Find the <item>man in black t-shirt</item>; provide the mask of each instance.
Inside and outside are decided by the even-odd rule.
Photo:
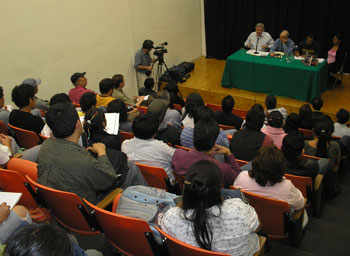
[[[309,34],[306,39],[299,43],[298,48],[297,46],[296,56],[311,56],[316,57],[320,56],[320,45],[314,40],[314,36],[313,34]]]
[[[35,107],[36,104],[34,87],[28,84],[21,84],[23,85],[15,86],[12,92],[12,101],[17,105],[18,109],[12,111],[9,117],[9,124],[19,128],[36,132],[39,135],[45,124],[43,120],[40,117],[32,115],[31,112]]]

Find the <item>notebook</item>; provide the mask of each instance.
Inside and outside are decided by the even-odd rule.
[[[22,193],[4,192],[0,192],[0,204],[5,203],[10,206],[10,209],[12,209],[19,201],[22,195]]]
[[[106,129],[105,127],[106,132],[113,135],[117,135],[119,131],[119,113],[105,113],[106,123]]]

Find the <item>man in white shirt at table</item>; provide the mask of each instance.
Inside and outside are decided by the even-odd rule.
[[[251,33],[248,37],[244,44],[245,47],[251,49],[256,49],[256,45],[258,44],[257,50],[259,51],[263,51],[267,52],[273,46],[274,42],[274,41],[269,33],[264,31],[264,24],[260,23],[257,23],[255,27],[256,31]]]

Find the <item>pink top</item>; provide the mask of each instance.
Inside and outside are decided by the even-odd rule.
[[[332,63],[334,63],[336,59],[336,51],[334,50],[329,50],[328,52],[328,56],[327,61],[329,64]]]
[[[302,194],[292,183],[292,182],[284,177],[281,182],[277,183],[273,186],[267,185],[263,187],[256,183],[255,179],[250,177],[248,171],[242,171],[238,176],[234,182],[234,186],[241,188],[243,190],[279,200],[288,202],[292,209],[295,210],[301,209],[304,205],[304,198]]]
[[[282,128],[276,128],[269,126],[266,127],[261,129],[261,133],[262,132],[267,135],[271,138],[275,146],[279,149],[281,149],[283,139],[286,135],[286,134]]]
[[[69,97],[72,102],[73,103],[75,103],[79,104],[80,98],[83,94],[87,92],[91,92],[95,94],[97,94],[94,91],[81,86],[77,86],[71,89],[70,89],[69,93]]]

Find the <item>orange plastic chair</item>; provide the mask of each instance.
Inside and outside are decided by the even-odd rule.
[[[134,162],[139,168],[143,176],[147,182],[149,186],[158,188],[163,189],[167,191],[171,185],[170,186],[170,181],[164,169],[163,168],[146,165],[138,163]]]
[[[219,127],[223,129],[224,130],[226,130],[237,129],[233,126],[228,126],[220,124],[219,123]]]
[[[0,133],[7,135],[8,135],[8,128],[4,122],[0,121]]]
[[[305,139],[309,140],[314,138],[314,131],[312,130],[305,129],[301,128],[297,129],[304,134]]]
[[[23,175],[24,177],[27,175],[32,178],[35,182],[38,178],[37,173],[37,163],[32,162],[28,160],[20,159],[16,158],[12,158],[7,164],[7,169],[16,171]]]
[[[178,146],[180,145],[175,145],[175,148],[180,149],[182,149],[186,151],[190,151],[191,149],[186,147]]]
[[[95,222],[93,218],[89,214],[87,209],[82,201],[76,194],[68,192],[61,191],[47,187],[38,183],[33,180],[28,176],[25,176],[28,180],[36,189],[38,193],[43,199],[45,203],[50,210],[53,216],[61,225],[70,230],[78,234],[85,235],[92,235],[100,233],[100,231],[97,231],[98,227]]]
[[[216,252],[210,251],[193,246],[185,243],[167,234],[158,227],[156,227],[156,228],[164,238],[163,240],[168,250],[170,256],[186,255],[197,256],[228,256],[229,254],[220,253]]]
[[[33,220],[37,222],[44,221],[51,219],[51,217],[47,209],[43,208],[38,205],[40,203],[40,199],[33,187],[29,184],[27,179],[21,174],[13,170],[8,170],[0,169],[0,186],[3,191],[8,192],[18,192],[23,194],[18,204],[25,206],[29,211]]]
[[[35,132],[22,129],[8,124],[9,126],[15,133],[16,138],[21,147],[28,149],[40,144],[41,144],[41,141],[39,137]]]
[[[222,106],[220,105],[214,104],[206,103],[206,106],[213,111],[222,111]]]
[[[122,144],[124,140],[126,140],[134,138],[134,134],[132,133],[120,131],[119,134],[120,132],[120,143]]]
[[[247,164],[248,162],[243,160],[235,159],[236,161],[239,165],[239,167],[241,167]]]
[[[283,175],[292,182],[296,188],[298,188],[302,193],[305,199],[306,198],[310,198],[310,194],[312,190],[312,179],[311,177],[299,176],[288,174]]]
[[[106,236],[113,246],[117,248],[121,252],[127,255],[136,255],[151,256],[155,255],[155,251],[157,250],[157,246],[154,240],[152,232],[147,222],[143,220],[124,216],[114,213],[116,211],[110,212],[97,207],[89,202],[85,199],[82,200],[94,211],[91,212],[96,218],[101,228]]]
[[[229,141],[230,144],[233,137],[233,135],[227,135],[227,137]]]
[[[182,110],[182,106],[179,104],[172,104],[174,105],[174,109],[178,110]]]
[[[39,136],[42,142],[43,142],[47,139],[50,138],[41,134],[39,134]]]
[[[179,184],[180,190],[182,194],[184,183],[184,176],[182,175],[176,174],[174,171],[173,174],[175,178],[175,179]]]
[[[140,106],[137,107],[140,112],[144,114],[147,113],[148,109],[148,107]]]

